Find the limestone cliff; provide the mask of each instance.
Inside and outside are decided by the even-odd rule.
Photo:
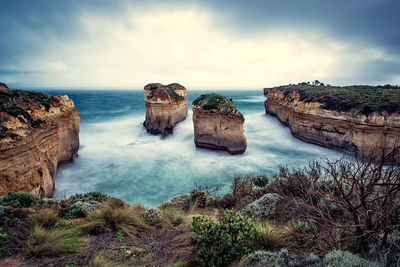
[[[60,163],[72,160],[79,147],[79,123],[80,119],[72,101],[66,96],[50,96],[40,93],[16,90],[0,90],[0,195],[4,195],[9,191],[25,191],[41,197],[52,197],[57,169]]]
[[[192,103],[194,131],[194,141],[196,146],[210,149],[227,151],[231,154],[240,154],[244,153],[247,147],[247,141],[243,130],[244,119],[243,115],[237,110],[232,101],[218,94],[205,94],[207,95],[202,95]]]
[[[368,114],[363,113],[353,108],[348,111],[329,110],[323,106],[322,101],[310,101],[306,99],[302,100],[299,91],[293,90],[289,92],[281,89],[265,89],[264,91],[267,96],[265,103],[266,113],[274,115],[283,123],[289,126],[293,135],[305,141],[332,148],[350,152],[356,152],[366,156],[374,149],[379,148],[391,149],[396,145],[400,145],[400,116],[397,112],[393,113],[375,111]]]
[[[179,84],[175,83],[167,85],[166,86],[159,83],[151,83],[144,87],[145,92],[146,118],[143,124],[149,133],[166,135],[172,133],[175,124],[185,119],[187,115],[187,92],[186,88]]]

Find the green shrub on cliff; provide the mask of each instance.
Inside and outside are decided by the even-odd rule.
[[[268,251],[260,250],[253,253],[243,258],[241,262],[241,266],[261,267],[268,266],[280,267],[289,266],[315,266],[313,265],[320,262],[319,257],[313,254],[303,256],[294,254],[290,252],[286,249],[282,249],[279,251]]]
[[[17,192],[12,191],[8,192],[8,195],[3,198],[2,199],[3,202],[8,202],[12,205],[16,207],[20,206],[27,207],[31,206],[36,203],[39,202],[40,199],[37,197],[31,194],[24,192]]]
[[[268,193],[246,206],[242,211],[244,213],[248,215],[253,216],[260,219],[266,218],[275,214],[277,204],[279,199],[279,195],[274,193]]]
[[[375,111],[380,112],[386,111],[390,114],[396,112],[400,112],[400,87],[388,86],[348,86],[344,87],[334,86],[319,86],[303,84],[299,84],[297,85],[289,85],[272,88],[284,90],[285,96],[288,96],[291,92],[296,91],[300,94],[300,100],[308,102],[316,101],[322,103],[322,108],[339,111],[348,111],[355,109],[367,115]]]
[[[111,198],[109,195],[101,193],[101,192],[94,191],[92,192],[82,193],[78,193],[74,195],[69,198],[70,200],[87,201],[93,200],[94,201],[103,202]]]
[[[184,97],[176,93],[176,89],[179,87],[184,87],[178,83],[172,83],[164,86],[163,84],[159,83],[152,83],[151,82],[150,87],[151,94],[147,97],[150,98],[153,96],[152,91],[153,91],[160,88],[165,88],[167,93],[170,97],[172,100],[179,101],[184,99]]]
[[[222,218],[217,222],[210,217],[204,216],[199,216],[193,217],[193,219],[189,226],[190,230],[196,234],[189,239],[189,241],[193,246],[193,251],[197,256],[196,261],[202,266],[226,266],[238,260],[245,255],[251,252],[255,244],[261,237],[260,231],[255,223],[252,219],[242,215],[238,212],[227,210]]]
[[[236,107],[231,100],[221,95],[213,93],[209,93],[211,94],[204,94],[200,96],[195,100],[194,99],[193,104],[204,110],[216,110],[223,113],[224,114],[236,116],[242,119],[244,119],[243,115],[236,109]]]

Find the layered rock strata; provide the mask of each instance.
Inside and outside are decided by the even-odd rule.
[[[53,193],[57,168],[62,163],[72,160],[79,147],[79,124],[80,118],[74,106],[73,101],[66,96],[50,96],[40,93],[16,90],[0,90],[0,195],[4,195],[9,191],[25,191],[41,197],[51,197]]]
[[[400,115],[396,113],[389,114],[385,112],[374,112],[367,115],[355,110],[344,112],[330,110],[322,108],[322,104],[316,101],[309,102],[301,100],[299,92],[295,91],[285,94],[284,90],[276,89],[263,89],[268,98],[265,102],[265,109],[267,114],[275,115],[281,122],[290,127],[291,133],[296,137],[305,141],[327,147],[360,154],[367,157],[374,151],[378,149],[383,149],[390,151],[395,146],[400,145]]]
[[[247,147],[247,141],[244,132],[244,117],[237,109],[231,100],[217,94],[205,94],[196,99],[192,104],[193,113],[194,135],[194,141],[196,146],[215,150],[221,150],[229,152],[231,154],[240,154],[244,153]]]
[[[148,132],[152,134],[158,134],[167,135],[172,133],[175,124],[185,119],[187,115],[187,92],[186,88],[179,84],[175,83],[167,85],[163,85],[159,83],[152,83],[144,86],[145,93],[146,117],[144,123],[143,123]]]

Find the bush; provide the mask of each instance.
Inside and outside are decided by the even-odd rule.
[[[79,193],[74,195],[69,198],[71,200],[88,201],[93,200],[91,201],[103,202],[109,200],[111,197],[109,195],[101,193],[102,192],[90,192],[86,193],[83,193],[85,194]]]
[[[314,233],[316,232],[316,228],[315,221],[311,219],[307,221],[305,221],[299,220],[293,223],[293,230],[298,233],[303,234],[310,233]]]
[[[320,261],[317,255],[312,254],[304,256],[301,256],[291,253],[286,249],[282,249],[276,252],[270,251],[257,251],[247,256],[241,261],[241,265],[244,266],[260,267],[269,266],[279,267],[288,266],[298,266],[296,267],[305,266],[312,266]]]
[[[225,266],[240,259],[244,255],[248,254],[252,251],[255,244],[261,236],[261,234],[255,223],[252,219],[242,215],[238,212],[227,210],[222,218],[220,218],[219,222],[215,222],[212,218],[205,216],[198,216],[194,217],[188,228],[197,235],[191,237],[189,241],[193,246],[192,250],[197,256],[196,261],[202,266]]]
[[[7,233],[2,233],[2,228],[0,228],[0,259],[4,257],[4,255],[3,254],[5,249],[7,249],[8,236]]]
[[[277,204],[279,199],[279,195],[277,194],[272,193],[268,193],[263,196],[260,199],[256,200],[245,207],[242,211],[244,213],[251,216],[255,216],[257,218],[266,218],[275,214]]]
[[[10,210],[11,208],[7,206],[4,206],[0,205],[0,225],[3,225],[4,224],[6,220],[9,216],[11,212]]]
[[[151,225],[155,225],[160,223],[162,219],[161,217],[161,213],[156,209],[148,209],[144,214],[144,219],[147,224]]]
[[[32,228],[36,226],[36,225],[41,227],[48,228],[53,227],[60,219],[53,211],[49,210],[43,210],[33,215],[32,215],[30,219],[30,224]]]
[[[10,191],[6,197],[4,199],[5,202],[9,202],[14,206],[18,207],[19,206],[26,207],[30,207],[31,206],[40,200],[39,198],[31,194],[24,192],[18,192]]]
[[[149,229],[150,227],[146,224],[142,218],[144,213],[145,209],[139,206],[135,206],[131,207],[126,205],[122,200],[114,199],[110,199],[105,203],[103,208],[89,212],[87,219],[87,223],[81,226],[87,231],[92,234],[97,234],[108,230],[117,231],[121,231],[127,235],[131,235],[135,233],[139,230]]]
[[[314,266],[321,266],[344,267],[375,267],[380,265],[376,263],[369,261],[351,253],[347,251],[335,250],[332,251],[328,253],[327,253],[323,259],[322,263]]]
[[[27,255],[31,257],[46,256],[57,256],[64,253],[75,253],[79,251],[82,247],[84,243],[83,239],[79,238],[79,232],[76,227],[67,229],[47,229],[37,225],[35,225],[27,240]]]
[[[68,208],[67,207],[65,215],[70,218],[85,217],[87,216],[88,212],[92,211],[100,207],[101,206],[100,202],[93,200],[89,200],[85,201],[78,201],[74,203]]]
[[[159,208],[161,209],[172,208],[180,209],[184,211],[188,211],[190,208],[191,196],[187,194],[179,196],[178,196],[174,198],[167,202],[163,202],[160,206]]]

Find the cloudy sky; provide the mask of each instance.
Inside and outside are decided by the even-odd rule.
[[[12,87],[112,87],[141,88],[149,82],[180,82],[188,88],[199,89],[254,89],[317,79],[326,83],[341,85],[358,84],[400,84],[400,0],[242,0],[161,1],[95,0],[0,0],[0,30],[2,37],[0,44],[0,81],[8,83]]]

